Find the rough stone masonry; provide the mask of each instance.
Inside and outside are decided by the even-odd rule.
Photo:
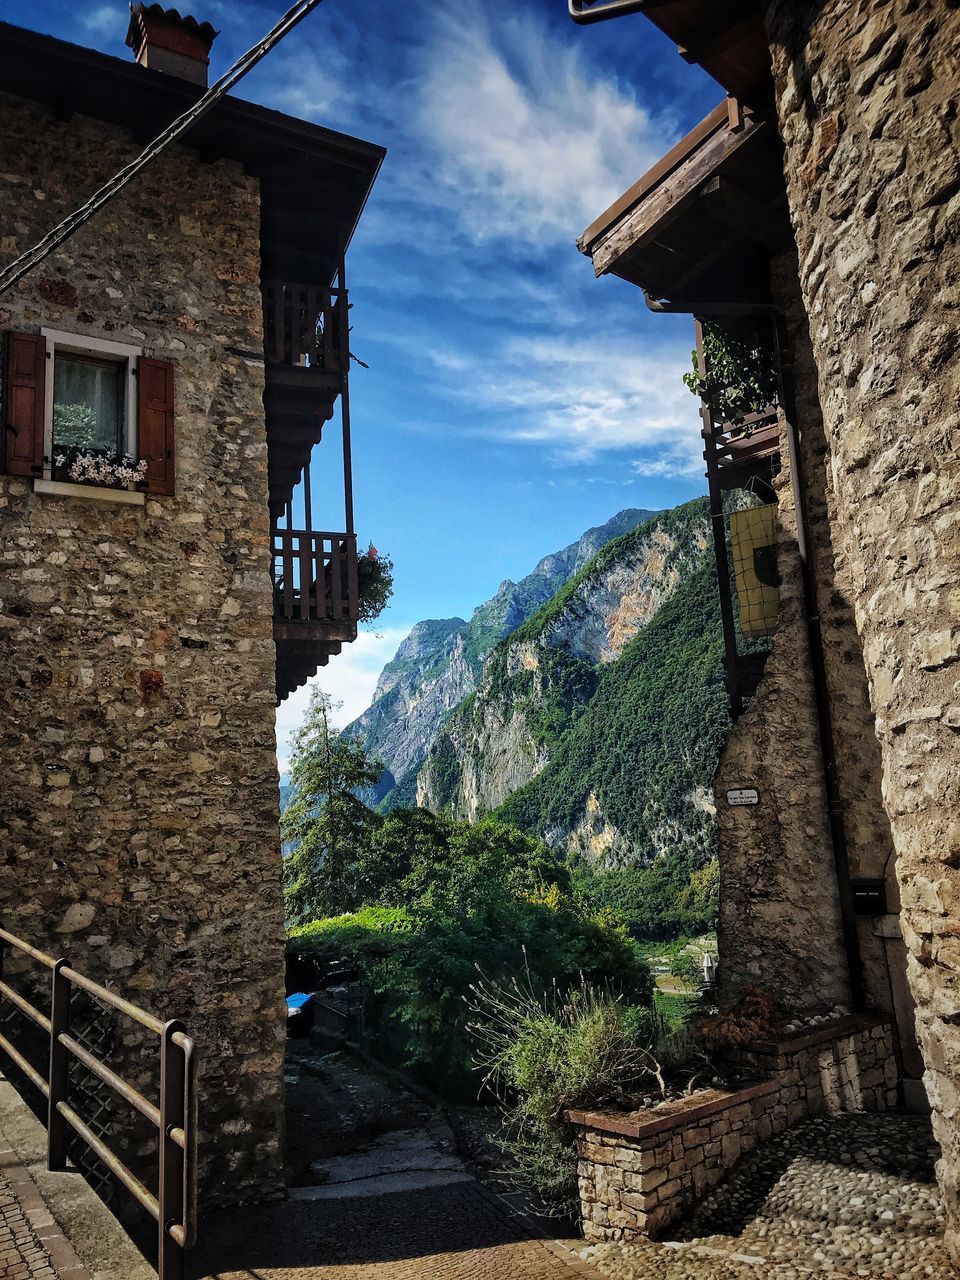
[[[902,899],[902,921],[935,1128],[944,1155],[938,1169],[949,1220],[948,1242],[960,1252],[960,572],[960,85],[960,9],[954,0],[821,0],[817,3],[771,0],[766,11],[789,195],[835,495],[835,542],[849,571],[882,758],[884,803],[891,823]]]
[[[201,1066],[201,1170],[206,1202],[277,1192],[282,1184],[283,925],[274,716],[274,669],[262,364],[245,353],[262,350],[257,184],[231,162],[204,164],[184,148],[165,154],[93,222],[0,302],[0,329],[38,330],[40,326],[141,346],[145,355],[175,363],[176,493],[135,506],[35,493],[31,480],[1,477],[0,713],[0,916],[6,926],[160,1016],[182,1018],[198,1042]],[[5,259],[26,248],[138,151],[130,135],[82,117],[64,124],[44,109],[5,97],[1,125],[0,219]]]

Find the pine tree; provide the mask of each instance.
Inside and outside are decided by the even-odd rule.
[[[281,818],[281,835],[284,843],[294,847],[284,866],[286,911],[289,923],[297,924],[350,911],[360,906],[350,887],[350,868],[377,817],[355,795],[356,790],[377,783],[384,767],[379,762],[370,760],[362,743],[331,730],[330,717],[340,706],[315,685],[304,721],[293,737],[290,777],[294,788],[291,801]]]

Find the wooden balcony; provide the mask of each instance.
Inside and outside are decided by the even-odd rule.
[[[267,431],[270,503],[275,515],[283,510],[308,463],[312,447],[321,441],[324,426],[332,417],[338,396],[345,394],[349,362],[348,303],[346,289],[273,280],[263,280],[265,382],[264,401]]]
[[[309,678],[347,643],[356,638],[359,606],[356,535],[274,527],[272,534],[274,601],[274,633],[277,655],[277,698],[279,702]]]

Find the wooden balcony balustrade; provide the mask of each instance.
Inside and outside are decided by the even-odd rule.
[[[342,289],[269,280],[262,282],[264,317],[265,359],[267,364],[307,369],[314,372],[341,376],[348,360],[348,306],[346,290]]]
[[[274,637],[276,645],[278,702],[303,683],[356,636],[359,612],[357,547],[353,523],[352,470],[350,437],[348,297],[341,258],[335,287],[328,284],[300,284],[268,278],[263,280],[265,388],[264,400],[267,434],[274,593]],[[324,532],[313,529],[310,471],[311,456],[340,399],[345,532]]]
[[[283,622],[356,624],[359,614],[356,535],[281,528],[274,528],[273,535],[274,620]]]
[[[359,610],[357,545],[356,535],[274,527],[272,535],[274,596],[274,636],[276,647],[276,689],[278,703],[308,679],[347,643],[356,639]]]

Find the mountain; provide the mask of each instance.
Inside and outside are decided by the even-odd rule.
[[[706,500],[701,499],[656,516],[607,545],[545,605],[490,651],[476,688],[444,722],[417,777],[416,803],[471,819],[490,813],[546,840],[572,864],[615,886],[606,898],[620,905],[631,898],[630,916],[655,937],[669,918],[679,930],[691,893],[716,891],[709,872],[716,851],[711,782],[728,724],[723,678],[723,650]]]
[[[424,621],[416,624],[380,675],[371,707],[343,731],[361,738],[372,755],[387,767],[380,785],[364,798],[385,810],[415,802],[418,773],[443,723],[477,687],[487,657],[500,640],[516,631],[589,563],[603,547],[647,521],[654,512],[628,508],[601,525],[586,531],[576,542],[540,560],[531,573],[518,582],[503,581],[494,596],[476,609],[469,621],[459,618]]]

